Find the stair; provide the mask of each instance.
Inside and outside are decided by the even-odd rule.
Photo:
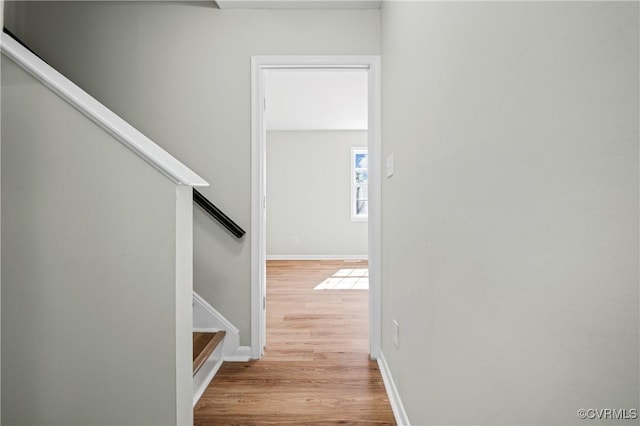
[[[193,405],[195,406],[220,367],[223,362],[223,343],[226,333],[225,331],[193,332]]]
[[[216,332],[193,332],[193,373],[194,376],[222,341],[226,333],[225,331],[220,331]]]

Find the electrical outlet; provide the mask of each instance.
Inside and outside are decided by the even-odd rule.
[[[298,235],[294,235],[292,240],[293,244],[299,244],[300,242],[300,237]]]
[[[393,320],[394,328],[394,344],[397,350],[398,348],[399,350],[399,325],[397,321],[395,320]]]

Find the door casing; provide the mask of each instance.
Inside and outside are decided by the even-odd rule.
[[[381,336],[381,272],[380,268],[381,256],[381,175],[382,171],[381,146],[381,99],[380,56],[374,55],[304,56],[252,56],[251,65],[251,210],[251,355],[254,360],[262,357],[266,339],[266,144],[265,83],[264,71],[282,69],[306,69],[311,70],[334,69],[359,69],[368,71],[368,137],[369,179],[368,253],[369,261],[369,337],[370,355],[373,360],[380,356]]]

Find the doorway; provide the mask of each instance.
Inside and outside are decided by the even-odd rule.
[[[366,73],[367,85],[367,125],[366,148],[368,152],[368,197],[367,201],[368,219],[367,223],[369,284],[368,300],[369,318],[369,353],[372,359],[376,359],[379,353],[380,341],[380,189],[380,97],[379,56],[258,56],[252,58],[252,240],[251,326],[252,358],[257,359],[262,357],[266,340],[266,209],[268,202],[266,195],[266,136],[267,124],[265,110],[265,76],[267,72],[278,70],[294,70],[319,71],[323,70],[344,71],[358,71]]]

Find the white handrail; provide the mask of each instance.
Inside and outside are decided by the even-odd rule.
[[[117,115],[103,105],[31,52],[7,34],[2,32],[1,51],[21,67],[118,140],[175,183],[179,185],[199,187],[210,185],[206,181]]]

